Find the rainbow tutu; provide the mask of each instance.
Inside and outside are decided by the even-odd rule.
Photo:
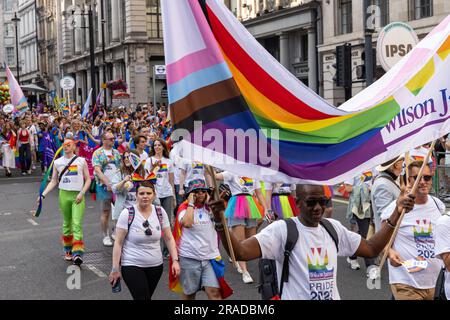
[[[246,219],[244,218],[253,219],[260,219],[264,217],[264,210],[260,203],[253,196],[245,194],[238,195],[232,196],[228,203],[227,207],[225,211],[225,218]]]
[[[295,201],[292,195],[284,194],[273,194],[271,202],[272,209],[279,219],[287,219],[299,215],[299,211],[295,203]]]

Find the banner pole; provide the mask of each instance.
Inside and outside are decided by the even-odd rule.
[[[223,214],[222,216],[222,222],[229,250],[233,265],[237,268],[238,266],[235,256],[234,251],[232,244],[230,235],[225,216]],[[214,200],[220,200],[218,184],[215,175],[213,168],[209,165],[205,165],[206,169],[209,173],[213,182],[214,192],[213,196]]]
[[[381,271],[387,258],[390,249],[398,233],[401,223],[406,212],[405,209],[403,209],[395,228],[393,233],[386,247],[382,258],[380,263],[379,270],[379,275],[381,278]],[[417,190],[419,183],[421,180],[425,166],[427,165],[430,157],[434,149],[434,148],[436,141],[433,141],[433,142],[424,161],[412,188],[411,193],[414,194]],[[408,168],[407,167],[406,172],[408,172]]]

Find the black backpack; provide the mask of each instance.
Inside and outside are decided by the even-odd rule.
[[[259,280],[258,291],[260,292],[262,300],[279,300],[282,295],[284,283],[289,281],[289,258],[291,253],[295,246],[299,236],[297,227],[295,221],[292,219],[288,219],[284,220],[287,226],[287,237],[285,245],[283,267],[281,277],[280,289],[278,289],[278,283],[276,265],[276,261],[269,259],[260,259],[259,264]],[[331,237],[336,246],[337,251],[338,249],[339,239],[336,231],[331,222],[326,219],[322,219],[320,223],[325,229]]]

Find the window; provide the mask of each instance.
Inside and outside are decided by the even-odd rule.
[[[371,6],[376,6],[376,8],[372,8],[371,12],[368,13],[371,15],[375,15],[375,28],[381,28],[389,24],[390,19],[389,18],[389,0],[371,0],[370,5]]]
[[[7,23],[6,25],[5,23],[4,29],[5,33],[5,37],[12,37],[16,34],[15,33],[14,27],[12,23]]]
[[[337,34],[345,34],[352,33],[352,0],[338,0],[337,17],[337,23],[338,21],[337,30]]]
[[[433,16],[433,0],[410,0],[409,2],[409,6],[410,20],[418,20],[424,18]]]
[[[15,66],[15,48],[13,47],[6,47],[5,54],[5,60],[8,66]]]
[[[147,29],[148,37],[151,38],[162,38],[162,22],[160,10],[160,1],[158,0],[147,0]]]
[[[3,3],[4,7],[4,11],[7,12],[11,12],[13,10],[13,6],[14,2],[13,0],[4,0]]]

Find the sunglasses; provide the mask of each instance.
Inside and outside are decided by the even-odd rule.
[[[428,182],[432,180],[432,176],[430,175],[423,175],[422,178],[425,182]],[[417,175],[415,176],[409,176],[409,179],[413,181],[415,181],[416,180],[418,176]]]
[[[152,232],[150,228],[149,227],[149,223],[148,220],[144,221],[143,226],[145,229],[146,227],[145,234],[145,235],[150,236],[152,235]]]
[[[193,191],[195,195],[196,194],[203,193],[201,194],[208,192],[205,190],[197,190]]]
[[[316,206],[317,203],[318,205],[322,207],[328,205],[330,199],[325,197],[323,198],[309,199],[305,199],[304,201],[307,207],[311,207],[311,208]]]

